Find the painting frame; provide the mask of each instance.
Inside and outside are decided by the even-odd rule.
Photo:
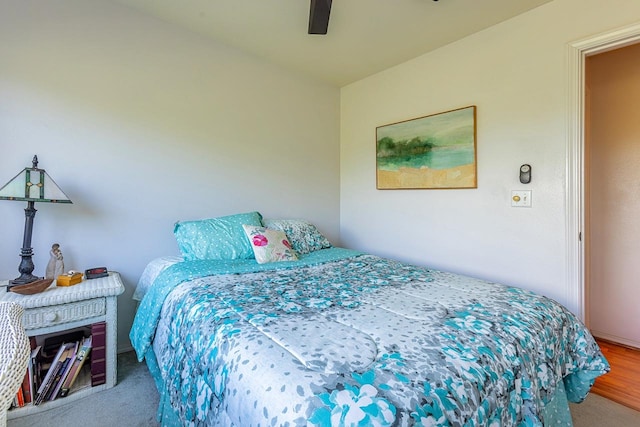
[[[469,106],[397,122],[376,127],[376,186],[377,190],[398,189],[477,189],[477,144],[476,105]]]

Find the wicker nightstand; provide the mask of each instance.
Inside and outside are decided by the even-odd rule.
[[[38,405],[26,405],[21,408],[14,408],[8,412],[8,419],[26,415],[45,410],[67,403],[98,391],[113,387],[117,379],[117,298],[125,289],[118,272],[109,272],[109,276],[97,279],[85,280],[79,284],[67,287],[57,287],[54,282],[46,291],[32,295],[22,295],[7,291],[0,286],[0,301],[11,301],[19,304],[24,308],[23,325],[28,336],[35,337],[78,329],[100,322],[106,322],[106,343],[105,347],[106,371],[106,380],[104,384],[91,387],[89,378],[74,386],[68,396]]]

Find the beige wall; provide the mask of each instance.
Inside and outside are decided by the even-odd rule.
[[[637,259],[640,252],[640,147],[640,44],[600,54],[587,58],[587,84],[589,88],[589,111],[590,123],[589,146],[590,150],[589,167],[590,194],[589,214],[590,218],[589,253],[590,276],[589,285],[589,325],[594,335],[640,347],[640,264]]]
[[[36,274],[43,275],[52,242],[60,243],[68,270],[101,266],[120,271],[128,289],[119,299],[119,349],[129,348],[128,334],[135,308],[131,295],[144,266],[154,256],[178,254],[172,232],[175,221],[257,210],[270,217],[303,217],[315,222],[332,241],[339,243],[339,90],[290,72],[112,2],[93,0],[13,0],[0,3],[0,180],[5,182],[31,163],[34,154],[39,155],[40,163],[73,201],[73,205],[37,204],[33,241]],[[16,278],[24,223],[24,203],[2,201],[0,205],[0,278]]]
[[[618,0],[605,3],[599,0],[554,0],[533,10],[432,52],[345,87],[341,90],[341,237],[345,245],[447,270],[451,270],[525,287],[554,298],[574,311],[578,309],[571,297],[575,290],[569,288],[567,261],[567,209],[566,204],[568,132],[568,47],[572,42],[634,23],[640,19],[640,1]],[[473,190],[375,190],[375,126],[463,107],[477,105],[478,188]],[[532,190],[532,208],[514,208],[510,206],[511,190]],[[523,162],[533,165],[532,183],[524,186],[518,182],[518,168]]]

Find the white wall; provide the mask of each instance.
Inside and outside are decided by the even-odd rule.
[[[119,299],[119,349],[130,348],[128,334],[135,308],[130,296],[147,261],[156,256],[179,253],[172,234],[174,221],[257,210],[267,217],[305,217],[316,223],[329,238],[338,244],[339,224],[339,90],[281,69],[111,2],[92,0],[14,0],[0,4],[0,186],[30,164],[33,156],[75,203],[71,205],[37,204],[33,241],[35,272],[43,276],[52,242],[59,242],[69,270],[105,265],[122,273],[127,289]],[[16,278],[24,224],[24,203],[0,201],[0,278]]]
[[[640,2],[619,0],[604,3],[599,0],[555,0],[531,11],[425,55],[345,87],[341,91],[341,240],[347,246],[422,264],[525,287],[547,295],[576,310],[569,300],[566,267],[565,198],[567,151],[567,97],[568,91],[567,46],[573,41],[633,23],[640,18]],[[467,190],[375,190],[375,126],[468,106],[477,105],[477,136],[478,188]],[[511,208],[510,192],[517,189],[532,189],[532,208]],[[530,185],[519,184],[518,169],[522,163],[532,164],[533,178]]]

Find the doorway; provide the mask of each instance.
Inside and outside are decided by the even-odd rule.
[[[566,208],[567,276],[567,305],[575,314],[589,326],[590,320],[587,308],[588,290],[586,281],[588,264],[585,262],[586,250],[584,242],[586,218],[585,170],[585,131],[586,127],[585,112],[586,89],[585,84],[585,63],[587,57],[640,42],[640,23],[572,43],[568,47],[568,126]]]
[[[584,140],[585,188],[585,265],[586,311],[590,330],[594,336],[640,349],[640,331],[637,327],[640,323],[640,289],[637,285],[640,269],[637,262],[637,256],[640,252],[640,223],[637,219],[640,208],[640,171],[640,115],[636,102],[640,97],[640,42],[586,57],[585,68],[585,136]]]

